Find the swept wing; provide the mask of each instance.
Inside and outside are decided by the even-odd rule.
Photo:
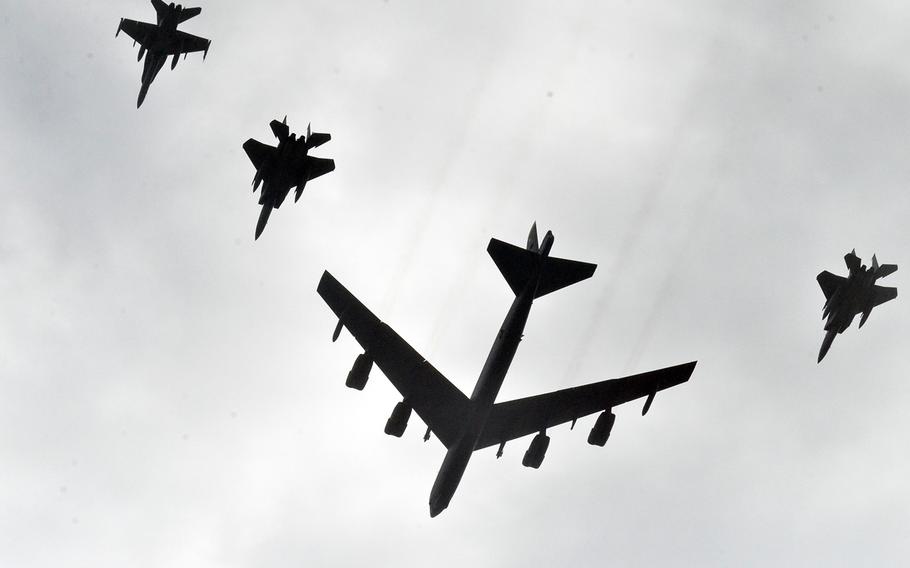
[[[254,166],[259,169],[262,165],[276,150],[276,148],[260,142],[251,138],[246,141],[243,145],[243,149],[247,154]]]
[[[827,271],[823,271],[817,275],[817,280],[824,294],[826,299],[829,299],[834,293],[846,280],[846,278],[835,275]]]
[[[468,418],[470,403],[467,397],[387,325],[381,321],[330,274],[325,271],[316,290],[374,362],[401,394],[407,402],[445,446],[449,447],[456,443]]]
[[[696,361],[675,366],[618,379],[613,379],[530,397],[495,404],[475,449],[480,449],[505,442],[598,412],[603,411],[638,398],[652,395],[658,391],[672,387],[687,381],[695,368]]]

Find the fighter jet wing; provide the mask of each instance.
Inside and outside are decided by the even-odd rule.
[[[266,159],[276,150],[276,148],[260,142],[251,138],[246,141],[243,145],[243,148],[253,164],[258,170]]]
[[[643,397],[688,381],[697,362],[688,363],[623,378],[608,380],[540,395],[494,404],[483,433],[475,446],[475,450],[505,442],[598,412]]]
[[[873,286],[874,295],[873,306],[877,306],[893,299],[897,297],[897,288],[892,287]]]
[[[296,164],[296,170],[295,177],[299,178],[305,171],[307,176],[308,181],[314,179],[332,171],[336,168],[333,160],[308,156],[306,156]]]
[[[319,283],[317,291],[348,330],[408,403],[445,446],[449,447],[456,442],[467,419],[470,404],[468,398],[386,324],[381,321],[372,313],[326,270]]]
[[[169,55],[198,52],[200,51],[207,52],[210,44],[211,40],[203,38],[177,30],[174,38],[167,47],[166,52]]]
[[[141,45],[145,46],[145,42],[148,38],[152,38],[156,36],[158,29],[157,25],[123,18],[120,23],[118,30],[124,32]]]
[[[834,293],[846,280],[846,278],[835,275],[827,271],[823,271],[817,275],[817,281],[822,289],[826,299],[829,299]]]

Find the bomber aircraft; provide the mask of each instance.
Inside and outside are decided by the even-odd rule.
[[[893,264],[880,265],[873,254],[871,269],[861,264],[861,259],[856,255],[855,249],[843,257],[850,272],[846,278],[824,271],[817,275],[817,280],[826,298],[822,318],[827,320],[824,327],[826,334],[819,353],[817,362],[821,361],[828,351],[836,335],[845,331],[850,326],[856,314],[863,314],[859,323],[859,329],[863,326],[874,307],[893,299],[897,296],[897,289],[892,287],[883,287],[875,284],[876,280],[887,276],[897,271],[898,266]]]
[[[255,233],[255,239],[259,238],[267,222],[272,209],[280,207],[292,187],[296,187],[295,202],[299,199],[308,181],[335,170],[334,160],[309,156],[308,151],[331,140],[331,135],[326,133],[313,133],[308,125],[306,134],[298,139],[294,133],[289,133],[286,115],[282,122],[273,119],[270,124],[271,129],[278,142],[278,147],[270,146],[251,138],[244,143],[243,147],[256,169],[253,181],[254,193],[262,182],[262,190],[259,201],[262,207]]]
[[[497,335],[470,398],[466,396],[388,326],[375,316],[328,272],[324,272],[317,291],[339,319],[333,337],[335,341],[343,328],[347,328],[366,352],[357,357],[346,381],[348,387],[363,390],[374,362],[404,398],[395,407],[385,426],[385,433],[397,437],[402,436],[413,408],[428,427],[424,440],[434,433],[448,450],[430,493],[429,511],[432,518],[447,508],[474,451],[495,445],[499,446],[497,457],[501,457],[506,442],[536,433],[522,459],[523,466],[539,468],[549,445],[548,428],[575,420],[593,413],[601,412],[588,436],[588,443],[602,447],[609,437],[615,418],[612,407],[646,396],[642,414],[648,411],[657,392],[688,381],[697,362],[692,362],[618,379],[614,379],[499,403],[495,400],[520,342],[533,300],[592,276],[597,265],[552,257],[549,253],[555,239],[550,230],[538,244],[536,224],[532,227],[525,249],[493,238],[486,249],[516,296]]]
[[[143,103],[150,85],[166,62],[168,56],[172,56],[171,69],[175,68],[182,53],[185,59],[187,53],[202,51],[204,60],[212,41],[176,30],[179,24],[201,13],[201,7],[185,8],[174,3],[166,4],[161,0],[150,0],[157,13],[157,24],[154,24],[121,18],[115,37],[123,31],[140,44],[138,60],[146,57],[141,78],[141,86],[137,102],[137,109]]]

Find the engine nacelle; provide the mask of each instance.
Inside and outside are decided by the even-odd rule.
[[[368,357],[366,353],[358,355],[347,377],[345,385],[350,388],[358,390],[363,390],[368,380],[373,364],[373,360]]]
[[[539,432],[533,439],[528,449],[525,453],[522,461],[522,465],[536,469],[540,467],[545,456],[550,440],[550,438],[543,432]]]
[[[137,61],[141,61],[146,52],[146,49],[144,45],[141,45],[138,54]]]
[[[604,411],[598,418],[589,434],[587,441],[589,444],[603,447],[609,438],[613,426],[616,418],[615,414],[610,411]]]
[[[171,70],[174,70],[179,60],[180,53],[178,52],[173,55],[171,65]]]
[[[403,435],[413,408],[403,401],[396,404],[391,415],[386,423],[384,431],[386,434],[400,438]]]

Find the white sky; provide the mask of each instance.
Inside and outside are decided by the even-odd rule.
[[[908,304],[901,298],[876,311],[864,328],[840,335],[822,365],[814,363],[822,337],[820,269],[843,273],[842,255],[849,250],[907,268],[910,151],[910,7],[898,2],[436,2],[393,0],[386,2],[214,2],[180,29],[213,39],[206,62],[197,54],[158,75],[141,110],[135,108],[141,66],[127,37],[113,38],[119,17],[154,20],[148,2],[10,2],[0,14],[0,166],[6,186],[0,225],[0,566],[255,567],[379,565],[893,566],[910,556]],[[424,427],[415,415],[401,441],[381,432],[398,395],[377,370],[362,394],[342,386],[358,348],[348,333],[332,345],[334,318],[314,290],[326,268],[463,390],[469,393],[512,296],[485,250],[490,236],[522,244],[532,221],[557,234],[554,255],[598,263],[594,278],[536,302],[501,401],[698,359],[691,382],[660,395],[644,419],[638,403],[619,408],[614,435],[603,450],[584,442],[594,417],[549,431],[553,442],[538,472],[519,465],[529,439],[476,454],[448,510],[430,520],[426,501],[445,448],[421,441]],[[254,172],[240,145],[249,137],[271,142],[268,120],[285,115],[297,133],[312,125],[334,137],[314,155],[336,159],[336,171],[308,185],[301,201],[274,212],[260,241],[252,240],[259,208],[249,186]],[[886,282],[904,290],[902,271]]]

